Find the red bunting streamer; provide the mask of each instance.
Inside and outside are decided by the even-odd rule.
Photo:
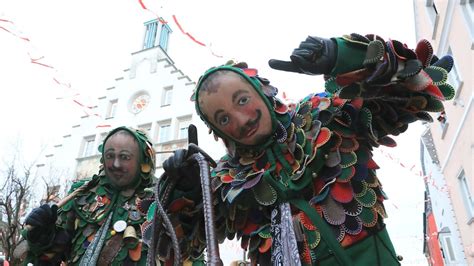
[[[67,83],[60,82],[58,79],[57,80],[54,76],[53,81],[59,85],[64,86],[68,88],[71,88],[71,84],[69,83],[65,84]]]
[[[160,22],[164,24],[167,24],[167,22],[162,18],[157,14],[151,10],[146,7],[142,0],[138,0],[138,1],[142,8],[143,9],[148,11],[155,15]]]
[[[203,43],[195,39],[192,35],[187,32],[184,31],[177,19],[175,15],[172,15],[174,21],[182,33],[186,35],[192,40],[196,43],[200,45],[205,47],[206,45]]]
[[[144,4],[142,0],[138,0],[140,4],[143,9],[148,10]]]
[[[173,19],[175,23],[183,34],[185,35],[191,40],[195,43],[201,46],[210,48],[209,49],[211,54],[216,57],[221,58],[224,56],[220,55],[219,55],[215,53],[212,49],[211,45],[208,46],[202,42],[197,40],[194,36],[184,30],[178,21],[176,17],[176,15],[172,15]],[[164,19],[154,12],[148,8],[146,6],[143,1],[144,0],[138,0],[139,3],[142,8],[143,9],[153,13],[162,24],[167,24],[168,22],[164,20]]]
[[[414,164],[410,167],[409,168],[407,164],[402,163],[400,159],[395,157],[381,148],[382,149],[377,149],[388,158],[393,161],[394,161],[404,168],[408,170],[414,174],[415,175],[423,178],[423,180],[426,184],[430,184],[431,186],[437,190],[442,193],[447,193],[448,197],[450,196],[449,193],[449,186],[446,184],[439,186],[436,181],[432,178],[432,174],[431,172],[427,175],[423,175],[423,173],[421,169]]]
[[[14,27],[16,27],[14,22],[10,20],[6,19],[0,18],[0,23],[8,23],[9,26],[14,28],[7,28],[0,25],[0,29],[1,29],[18,38],[24,41],[27,41],[31,45],[30,39],[18,33],[19,31]],[[52,66],[39,61],[44,59],[44,56],[34,57],[28,51],[28,55],[30,59],[30,63],[42,66],[49,69],[54,69],[56,72],[57,75],[57,70]],[[88,112],[94,107],[84,105],[82,102],[76,99],[71,100],[77,105],[79,105],[86,115],[93,115],[97,117],[101,118],[100,114]],[[70,83],[61,82],[58,78],[53,76],[52,78],[53,82],[57,84],[66,88],[71,89]],[[111,125],[99,125],[96,127],[108,127]],[[78,97],[80,93],[76,93],[73,97]],[[63,99],[61,96],[56,99]]]
[[[184,30],[178,21],[176,15],[172,15],[174,21],[182,33],[194,42],[199,45],[204,47],[208,47],[212,55],[216,57],[222,58],[223,56],[215,54],[211,46],[206,46],[203,42],[199,41],[192,35]],[[44,59],[44,55],[37,58],[33,58],[29,52],[30,61],[32,64],[36,64],[51,69],[56,69],[52,66],[39,61]],[[166,21],[151,10],[147,8],[143,1],[144,0],[138,0],[139,3],[142,9],[146,10],[154,14],[162,24],[167,24],[167,21]],[[30,42],[30,39],[15,33],[11,30],[7,29],[6,27],[0,26],[0,30],[1,29],[13,35],[14,36],[26,41]],[[86,106],[79,101],[74,98],[73,102],[78,105],[82,107],[87,116],[91,114],[84,108],[93,109],[89,106]],[[56,77],[52,77],[53,81],[60,86],[63,86],[69,89],[71,89],[70,83],[60,82]],[[11,20],[0,18],[0,22],[8,23],[14,26],[14,24]],[[107,127],[111,125],[99,125],[96,127]],[[98,114],[94,113],[93,116],[102,117]],[[62,99],[60,96],[58,99]]]
[[[31,41],[27,38],[22,36],[20,36],[17,34],[6,28],[2,26],[0,26],[0,28],[9,33],[25,41]],[[13,25],[14,23],[12,21],[4,19],[0,19],[0,22],[4,22],[9,23]]]
[[[42,56],[36,59],[32,58],[32,56],[28,53],[29,54],[31,63],[40,65],[46,67],[53,69],[53,67],[49,65],[39,62],[39,60],[45,59],[44,58],[44,56]],[[54,81],[54,78],[53,79]]]

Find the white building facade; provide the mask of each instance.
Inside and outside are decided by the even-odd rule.
[[[216,142],[212,136],[208,134],[208,129],[195,113],[194,103],[190,99],[196,83],[180,70],[167,53],[168,43],[171,32],[169,25],[160,23],[157,19],[145,23],[143,45],[138,52],[132,53],[131,65],[123,71],[123,75],[115,79],[114,87],[104,88],[102,96],[98,97],[96,106],[91,107],[89,114],[81,117],[80,122],[71,126],[71,131],[64,134],[61,141],[52,148],[38,165],[36,175],[52,178],[52,182],[61,182],[63,194],[73,180],[89,177],[98,172],[100,155],[98,148],[109,131],[119,126],[128,126],[141,129],[147,133],[157,152],[157,163],[156,176],[158,177],[163,173],[162,162],[171,155],[173,150],[187,147],[188,143],[187,129],[191,123],[197,126],[200,146],[214,158],[219,158],[225,153],[222,144]]]
[[[421,137],[421,156],[423,175],[425,178],[426,193],[425,206],[429,204],[431,206],[430,210],[433,214],[435,218],[436,228],[436,233],[426,230],[425,234],[426,242],[435,241],[439,242],[444,265],[467,265],[466,256],[463,246],[459,228],[456,219],[455,212],[450,194],[448,190],[448,185],[444,176],[440,170],[438,157],[430,130],[426,130]],[[434,262],[429,265],[437,265]],[[427,212],[426,207],[424,212]]]
[[[474,122],[472,104],[474,97],[473,91],[474,81],[472,77],[473,70],[474,32],[474,2],[467,0],[444,1],[440,0],[413,0],[415,15],[415,24],[417,40],[426,39],[432,43],[434,53],[438,55],[453,55],[454,63],[448,77],[455,90],[455,97],[450,101],[446,102],[444,111],[435,116],[436,121],[428,126],[422,140],[424,155],[423,163],[426,176],[426,187],[436,226],[427,238],[427,243],[431,240],[438,242],[443,255],[437,265],[474,265],[474,194],[473,163],[474,140],[472,132]]]

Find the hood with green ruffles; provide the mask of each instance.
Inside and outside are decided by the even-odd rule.
[[[277,89],[269,84],[267,80],[258,76],[256,70],[254,69],[241,68],[228,65],[222,65],[224,66],[214,67],[206,71],[200,78],[191,99],[195,102],[196,111],[214,135],[222,139],[231,153],[235,152],[244,157],[254,157],[262,152],[275,142],[276,133],[278,129],[278,113],[276,109],[283,104],[275,97],[277,93]],[[270,113],[272,128],[272,132],[269,138],[266,138],[265,142],[253,145],[247,145],[234,140],[229,136],[228,136],[212,124],[203,113],[199,105],[199,92],[203,84],[207,79],[212,77],[217,71],[230,71],[236,73],[249,83],[255,90],[264,102]]]

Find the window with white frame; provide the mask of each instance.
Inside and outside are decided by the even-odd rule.
[[[164,161],[172,155],[174,153],[163,152],[159,152],[156,156],[156,166],[158,167],[162,167]],[[163,151],[163,148],[161,147],[157,148],[161,151]]]
[[[187,141],[183,140],[181,141],[176,141],[169,143],[160,144],[156,145],[157,156],[156,159],[156,164],[158,168],[162,167],[163,162],[172,155],[173,155],[173,151],[180,149],[183,149],[187,147]]]
[[[149,136],[150,136],[150,133],[152,125],[151,123],[148,123],[144,124],[140,125],[139,124],[138,129],[144,132]]]
[[[449,228],[445,227],[440,230],[438,234],[438,238],[440,242],[442,254],[445,262],[447,264],[456,262],[456,257],[453,246],[452,240],[452,236],[450,231]]]
[[[459,94],[463,84],[463,81],[457,68],[456,63],[454,63],[452,68],[448,75],[449,84],[451,84],[455,90],[456,96],[455,96],[456,98]],[[449,47],[448,50],[448,55],[450,55],[454,58],[451,47]]]
[[[459,182],[461,189],[462,197],[464,205],[466,210],[467,218],[468,218],[467,223],[470,224],[474,221],[474,200],[470,185],[467,179],[464,169],[462,169],[458,177]]]
[[[116,99],[109,101],[106,118],[113,118],[115,116],[118,102],[118,100]]]
[[[145,32],[144,40],[143,45],[143,49],[146,49],[154,47],[156,38],[158,25],[158,21],[156,19],[144,23],[145,27],[146,27]]]
[[[471,50],[474,50],[474,1],[472,0],[460,0],[460,2],[464,16],[468,30],[470,34],[471,40]]]
[[[170,36],[171,31],[170,27],[166,24],[162,24],[160,35],[159,46],[165,51],[167,51],[168,44],[169,38],[169,34]]]
[[[188,129],[191,122],[191,116],[186,116],[188,117],[181,118],[179,119],[178,124],[177,131],[178,129],[177,135],[177,139],[184,139],[188,137]]]
[[[81,154],[81,157],[86,157],[96,154],[94,153],[95,143],[95,135],[91,135],[83,138],[83,142]]]
[[[426,0],[426,2],[427,12],[431,21],[433,27],[432,38],[432,39],[436,39],[436,33],[439,20],[439,16],[436,5],[434,1],[435,0]]]
[[[160,122],[158,128],[158,143],[166,142],[170,140],[171,136],[171,121],[167,121],[163,122]]]
[[[161,106],[166,106],[171,105],[172,101],[173,93],[173,88],[172,86],[168,86],[168,87],[163,88],[161,104]]]
[[[448,227],[444,226],[438,232],[438,238],[441,249],[441,252],[443,256],[444,261],[446,265],[453,265],[457,262],[456,251],[454,247],[453,238],[451,231]]]

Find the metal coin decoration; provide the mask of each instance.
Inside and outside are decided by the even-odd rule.
[[[138,221],[141,217],[140,213],[137,211],[130,211],[129,214],[129,219],[130,219],[134,221]]]
[[[116,222],[115,222],[113,226],[113,229],[117,232],[122,232],[126,229],[127,225],[127,224],[124,220],[120,220]]]

